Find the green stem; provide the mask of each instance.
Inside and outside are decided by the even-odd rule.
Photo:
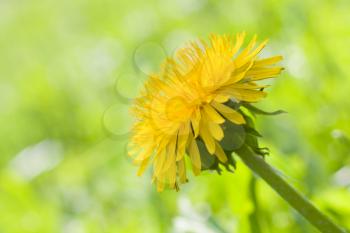
[[[288,183],[279,175],[277,173],[275,169],[265,162],[263,158],[255,154],[251,149],[246,147],[243,147],[237,151],[238,155],[249,168],[263,179],[284,199],[302,215],[321,232],[326,233],[345,233],[346,231],[338,226],[322,213],[307,199]]]
[[[259,209],[257,197],[256,192],[257,179],[256,179],[255,175],[252,175],[251,180],[249,186],[250,197],[254,205],[254,211],[250,214],[249,219],[251,231],[253,233],[260,233],[263,231],[261,231],[259,215]]]

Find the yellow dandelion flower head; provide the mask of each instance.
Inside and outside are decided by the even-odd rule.
[[[256,45],[256,35],[249,43],[246,48],[242,49],[246,33],[239,33],[235,37],[211,35],[208,43],[204,41],[192,42],[186,47],[179,50],[173,58],[168,58],[164,63],[159,74],[151,75],[145,84],[140,96],[134,101],[131,111],[136,119],[132,131],[129,147],[129,155],[134,156],[134,162],[139,165],[138,175],[142,174],[150,162],[153,163],[153,181],[157,184],[157,191],[162,191],[165,187],[178,188],[178,184],[187,182],[186,165],[190,163],[194,174],[198,175],[202,170],[211,168],[203,166],[205,159],[212,159],[217,170],[219,164],[226,166],[233,163],[229,153],[221,146],[225,136],[225,124],[229,123],[235,126],[247,125],[247,118],[240,106],[258,101],[267,95],[264,91],[265,85],[259,85],[256,81],[274,77],[280,73],[283,68],[272,66],[281,60],[282,56],[276,56],[264,59],[258,59],[257,55],[265,47],[266,41]]]

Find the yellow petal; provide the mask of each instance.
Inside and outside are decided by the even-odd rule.
[[[223,93],[231,95],[231,96],[240,101],[255,102],[256,102],[263,98],[267,95],[265,92],[256,90],[252,90],[236,88],[228,88],[222,91]]]
[[[221,162],[225,163],[227,161],[227,157],[225,153],[219,143],[216,143],[216,149],[215,154]]]
[[[264,41],[256,48],[251,52],[250,52],[248,56],[245,57],[244,62],[244,63],[254,58],[257,54],[261,52],[261,51],[266,45],[268,41],[269,40],[266,40]]]
[[[158,180],[158,178],[156,182],[157,188],[157,192],[162,192],[164,189],[165,184],[164,180]]]
[[[268,39],[266,39],[262,42],[261,42],[259,46],[255,48],[256,49],[252,51],[249,55],[249,56],[254,57],[261,52],[261,51],[266,45],[268,41]]]
[[[130,157],[134,157],[132,156],[138,153],[140,149],[136,146],[131,146],[131,143],[130,143],[127,145],[128,149],[128,156]]]
[[[189,152],[192,165],[192,169],[195,175],[199,175],[201,170],[201,163],[199,150],[197,144],[195,140],[193,139],[190,145]]]
[[[244,78],[246,74],[246,71],[244,71],[237,73],[233,74],[229,80],[227,80],[229,81],[224,84],[228,85],[233,84],[238,82]]]
[[[149,162],[150,158],[148,157],[147,159],[143,160],[138,170],[137,175],[137,176],[141,176],[144,172]]]
[[[274,64],[282,60],[284,58],[281,56],[275,56],[273,57],[272,57],[264,59],[256,60],[254,63],[254,67],[265,66]]]
[[[212,122],[209,122],[208,125],[209,130],[211,134],[216,140],[220,141],[224,136],[224,134],[222,128],[220,127],[221,126]]]
[[[228,101],[229,100],[229,96],[227,95],[223,95],[217,94],[219,95],[216,95],[214,99],[216,102],[223,103]]]
[[[248,45],[238,56],[234,61],[235,66],[236,68],[240,67],[245,64],[245,57],[248,56],[248,55],[251,50],[255,45],[257,36],[255,35],[254,34],[253,38]]]
[[[167,145],[166,152],[164,156],[165,156],[165,161],[163,166],[162,171],[167,171],[172,164],[174,163],[176,155],[175,153],[176,153],[177,135],[173,135],[169,140],[169,144]]]
[[[182,159],[185,153],[185,149],[187,142],[190,131],[189,123],[186,123],[182,125],[179,131],[177,145],[177,150],[176,161],[178,161]]]
[[[163,171],[164,166],[166,157],[164,152],[162,151],[158,151],[155,157],[154,158],[154,172],[155,176],[159,176]]]
[[[221,117],[223,116],[220,116],[216,110],[209,105],[207,104],[203,106],[203,111],[209,119],[215,123],[219,124],[224,123],[225,119]]]
[[[143,161],[144,160],[148,158],[152,155],[153,150],[152,147],[147,148],[143,149],[142,153],[141,151],[140,153],[134,160],[134,161],[136,164]]]
[[[210,154],[214,154],[215,150],[215,141],[213,137],[211,136],[207,125],[208,123],[209,122],[204,122],[202,123],[201,124],[200,133],[199,133],[206,146],[207,149]]]
[[[235,70],[231,75],[230,79],[224,84],[227,85],[236,84],[244,78],[245,78],[247,71],[252,67],[254,63],[252,61],[248,63],[247,63],[243,66]]]
[[[257,67],[252,69],[247,72],[246,76],[252,78],[250,79],[254,81],[256,80],[260,80],[274,77],[281,73],[281,71],[284,69],[281,67],[265,68]]]
[[[182,159],[181,160],[177,162],[178,171],[180,183],[185,183],[187,182],[186,171],[185,159],[184,158]]]
[[[266,40],[260,44],[257,48],[241,59],[237,62],[235,62],[235,64],[237,67],[241,67],[248,63],[249,62],[251,62],[254,58],[255,60],[256,55],[264,48],[267,42],[267,40]]]
[[[171,165],[169,169],[170,170],[165,171],[167,172],[167,174],[169,185],[171,188],[175,188],[176,176],[176,165],[175,160]]]
[[[259,90],[259,89],[269,87],[269,85],[259,85],[254,82],[245,82],[243,83],[237,83],[233,85],[232,84],[232,88],[239,89],[244,89]]]
[[[158,151],[163,150],[165,149],[168,144],[169,140],[168,134],[167,136],[160,137],[160,139],[158,140],[156,140],[156,144],[158,147]]]
[[[245,32],[241,32],[243,33],[238,33],[236,37],[236,41],[234,46],[232,50],[232,56],[240,49],[243,43],[245,36]]]
[[[194,133],[194,137],[196,138],[198,136],[199,132],[199,126],[201,118],[201,115],[199,110],[195,110],[191,119],[191,123]]]
[[[227,118],[227,119],[236,124],[244,124],[245,122],[245,120],[242,115],[233,109],[223,104],[213,101],[212,103],[213,107],[217,109],[221,114]]]

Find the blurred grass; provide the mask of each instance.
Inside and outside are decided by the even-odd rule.
[[[259,105],[269,110],[282,108],[290,113],[274,117],[265,117],[258,120],[259,128],[264,136],[264,144],[272,148],[272,153],[268,160],[282,171],[285,177],[305,193],[340,224],[350,228],[350,160],[349,67],[350,15],[348,11],[350,4],[348,0],[320,1],[311,0],[299,1],[256,0],[240,1],[189,0],[139,1],[99,1],[1,0],[0,5],[0,222],[0,233],[59,232],[72,233],[97,232],[250,232],[249,217],[255,209],[249,193],[250,173],[240,162],[236,174],[211,175],[205,174],[191,181],[178,193],[172,192],[156,193],[148,177],[136,178],[135,168],[125,154],[128,126],[131,121],[127,114],[128,103],[146,77],[145,73],[153,72],[164,57],[170,55],[188,39],[204,38],[211,33],[236,33],[244,30],[251,36],[256,32],[260,39],[271,38],[265,54],[283,54],[286,70],[269,91],[269,97]],[[306,222],[261,181],[257,181],[256,191],[262,232],[316,232],[313,228]]]

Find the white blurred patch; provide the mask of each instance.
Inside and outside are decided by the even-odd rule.
[[[285,67],[287,67],[287,70],[293,77],[298,78],[303,78],[308,77],[309,71],[307,64],[306,56],[305,55],[303,51],[299,46],[295,45],[291,45],[285,49],[284,59]]]
[[[340,186],[350,186],[350,166],[345,166],[339,170],[334,174],[333,179],[334,183]]]
[[[338,139],[344,137],[344,133],[340,130],[338,129],[334,129],[331,133],[332,137],[336,139]]]
[[[92,207],[91,205],[96,204],[96,206],[94,206],[94,210],[95,209],[99,208],[97,207],[98,203],[93,203],[91,199],[90,195],[88,191],[85,187],[82,187],[72,186],[68,188],[65,186],[61,186],[61,190],[65,203],[68,203],[70,210],[75,213],[81,213],[86,212],[89,208],[93,208]]]
[[[61,146],[58,142],[50,140],[45,140],[35,145],[28,147],[23,150],[17,155],[15,157],[10,163],[10,168],[16,173],[20,176],[27,180],[32,179],[41,174],[54,168],[62,159],[62,155],[63,151]]]
[[[210,215],[210,211],[208,206],[203,206],[205,210],[200,213],[195,210],[190,201],[190,200],[184,197],[180,197],[178,203],[179,213],[178,217],[174,218],[173,223],[173,228],[172,233],[189,233],[187,232],[195,233],[216,233],[217,231],[213,229],[209,226],[208,221]]]
[[[15,18],[16,12],[14,9],[16,7],[16,3],[13,3],[13,1],[7,0],[3,0],[1,1],[0,2],[0,17],[1,15],[0,22],[0,26],[3,27],[9,25],[10,22]]]
[[[63,225],[63,229],[62,232],[65,233],[86,233],[84,225],[78,220],[69,220],[68,222]]]
[[[104,82],[100,79],[106,79],[118,68],[121,63],[123,59],[124,53],[123,49],[119,41],[115,39],[109,38],[105,38],[92,46],[87,46],[79,48],[77,52],[81,68],[91,80],[95,80],[100,85]]]

